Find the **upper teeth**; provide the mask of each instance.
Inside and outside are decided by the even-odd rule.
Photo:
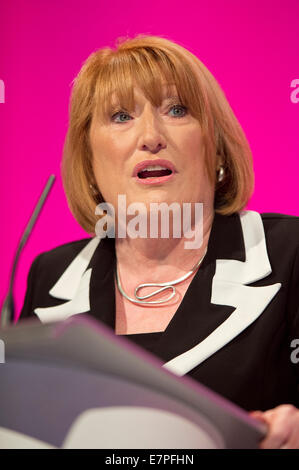
[[[168,168],[160,166],[161,165],[151,165],[153,166],[148,166],[142,169],[141,172],[144,171],[159,170],[165,170],[163,169],[167,170]]]

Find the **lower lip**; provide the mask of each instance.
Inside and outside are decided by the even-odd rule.
[[[138,178],[138,176],[135,177],[135,180],[139,183],[145,185],[157,185],[165,183],[169,181],[174,178],[175,174],[176,173],[170,173],[172,174],[160,177],[156,177],[150,178],[152,177],[144,178]]]

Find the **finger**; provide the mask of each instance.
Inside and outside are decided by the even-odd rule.
[[[267,423],[267,421],[264,416],[264,413],[260,411],[251,411],[253,412],[249,412],[250,417],[259,421],[263,423]]]
[[[284,445],[279,448],[284,449],[299,449],[299,432],[296,428],[296,431],[291,433],[290,437]]]
[[[264,413],[264,417],[268,424],[268,433],[266,437],[260,444],[260,448],[267,449],[273,449],[280,448],[287,444],[289,437],[290,439],[292,429],[291,425],[291,421],[286,413],[268,414]]]

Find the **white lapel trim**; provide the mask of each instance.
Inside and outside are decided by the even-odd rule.
[[[86,245],[71,263],[49,292],[51,296],[55,297],[60,299],[69,300],[73,299],[79,287],[83,273],[86,270],[91,258],[93,255],[100,241],[100,238],[95,237]]]
[[[67,268],[49,292],[50,295],[56,298],[67,300],[69,301],[57,306],[44,308],[36,308],[34,312],[44,324],[45,323],[64,320],[72,315],[73,315],[90,311],[89,294],[89,287],[92,268],[86,270],[89,263],[101,239],[96,237],[95,237],[84,247]]]
[[[79,287],[73,299],[63,304],[57,306],[45,308],[36,308],[34,311],[40,319],[42,323],[46,323],[50,322],[61,321],[66,319],[70,316],[90,311],[89,292],[89,286],[91,273],[92,269],[88,269],[83,275],[80,282]]]
[[[162,366],[178,375],[182,376],[197,366],[228,343],[255,321],[261,314],[280,289],[282,283],[277,283],[269,286],[259,287],[252,287],[244,285],[262,279],[272,272],[267,252],[263,222],[260,214],[254,211],[244,211],[239,214],[242,228],[246,255],[245,262],[234,260],[216,260],[216,269],[212,284],[211,303],[236,307],[233,313],[217,328],[206,338],[193,348],[167,362]]]

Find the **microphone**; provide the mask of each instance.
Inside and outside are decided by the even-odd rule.
[[[3,303],[1,314],[1,326],[4,327],[12,322],[14,318],[15,307],[13,295],[13,288],[16,269],[18,262],[20,254],[28,239],[44,204],[52,186],[55,180],[55,175],[51,175],[48,180],[30,219],[26,227],[22,237],[19,243],[13,263],[12,270],[10,278],[9,287],[8,293]]]

